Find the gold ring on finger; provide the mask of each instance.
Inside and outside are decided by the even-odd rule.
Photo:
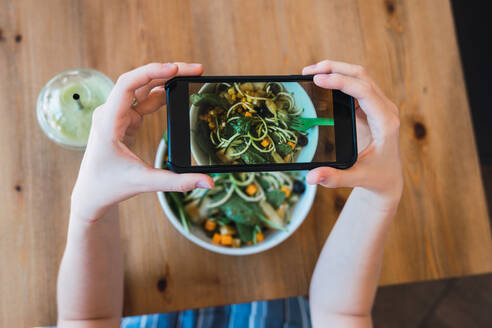
[[[138,106],[138,102],[137,98],[134,97],[131,105],[131,108],[136,108],[134,107]]]

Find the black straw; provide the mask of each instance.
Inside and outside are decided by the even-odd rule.
[[[72,97],[76,101],[79,108],[79,110],[83,110],[84,109],[82,104],[80,100],[80,95],[78,93],[74,93]]]

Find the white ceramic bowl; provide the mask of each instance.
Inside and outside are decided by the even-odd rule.
[[[308,94],[300,84],[296,82],[288,82],[283,84],[287,92],[291,92],[298,107],[304,109],[303,113],[299,116],[309,118],[316,118],[317,116],[316,110]],[[198,164],[203,165],[209,165],[209,157],[208,153],[204,153],[199,146],[199,142],[195,135],[196,124],[199,120],[198,116],[199,106],[191,105],[190,109],[191,135],[191,150],[193,157]],[[295,159],[295,162],[311,162],[314,157],[318,144],[319,130],[318,126],[309,129],[307,136],[309,142],[305,147],[300,150]],[[214,92],[217,83],[205,83],[198,92],[200,94],[203,92]]]
[[[300,197],[299,201],[292,207],[290,215],[291,219],[286,231],[275,230],[271,230],[266,233],[264,241],[255,245],[244,246],[239,248],[231,248],[213,244],[210,239],[205,233],[201,227],[190,224],[190,234],[185,231],[180,221],[174,214],[167,201],[163,192],[157,192],[158,199],[161,206],[168,219],[178,231],[188,239],[199,246],[216,253],[231,255],[246,255],[258,253],[265,251],[281,243],[294,233],[304,220],[309,212],[315,197],[316,191],[316,185],[306,185],[306,190]],[[167,144],[161,139],[156,156],[154,166],[161,169],[165,153],[166,155]]]

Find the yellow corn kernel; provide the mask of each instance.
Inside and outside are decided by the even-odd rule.
[[[215,244],[220,244],[221,242],[222,236],[220,234],[216,233],[215,233],[212,238],[212,242]]]
[[[256,240],[258,243],[263,241],[264,239],[264,234],[262,232],[258,232],[256,235]]]
[[[237,95],[233,94],[232,93],[231,98],[234,102],[235,101],[237,97],[235,96]]]
[[[283,186],[279,189],[281,190],[285,193],[286,197],[289,197],[291,192],[287,187]]]
[[[217,223],[215,221],[211,220],[206,220],[204,226],[205,230],[210,231],[214,231],[216,229]]]
[[[246,111],[244,115],[247,117],[252,117],[252,113],[251,113],[248,111],[247,113]]]
[[[265,149],[270,143],[270,141],[266,138],[262,140],[261,144]]]
[[[229,246],[232,245],[232,239],[233,239],[231,235],[223,235],[222,234],[220,243],[225,246]]]
[[[287,143],[290,147],[291,145],[291,147],[294,151],[295,146],[296,146],[293,142],[290,141]]]
[[[230,94],[231,96],[236,94],[234,87],[230,87],[227,92],[228,92],[229,96]]]
[[[250,184],[246,189],[246,193],[251,196],[255,194],[256,193],[258,189],[255,184]]]

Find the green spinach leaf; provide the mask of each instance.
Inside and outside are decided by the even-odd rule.
[[[266,192],[266,198],[268,203],[270,203],[276,210],[285,200],[286,196],[284,192],[280,190],[271,190]]]
[[[250,117],[247,117],[239,116],[239,118],[231,121],[228,123],[229,127],[230,125],[235,132],[235,133],[246,134],[249,132],[251,126],[252,120]]]
[[[280,143],[281,143],[281,141],[280,137],[276,134],[273,134],[269,136],[273,139],[273,140],[276,146],[277,145]]]
[[[274,161],[269,153],[262,153],[252,147],[250,147],[247,152],[241,155],[240,158],[247,164],[261,164],[270,163]]]
[[[265,190],[269,187],[269,183],[263,178],[261,176],[257,175],[256,178],[262,188]]]
[[[227,218],[237,223],[251,225],[256,224],[258,221],[256,214],[262,211],[257,203],[247,202],[243,200],[243,199],[236,195],[232,195],[230,199],[224,204],[220,206],[221,210]]]
[[[246,243],[252,241],[255,234],[255,226],[250,225],[246,225],[237,223],[236,226],[239,238],[240,238],[242,242]]]
[[[262,164],[267,163],[267,162],[264,157],[263,157],[257,153],[252,151],[247,151],[247,152],[242,154],[240,157],[246,164]]]
[[[220,131],[222,138],[228,139],[232,137],[235,133],[235,131],[233,127],[229,124],[225,124],[227,125]]]
[[[292,152],[292,149],[290,145],[282,143],[280,143],[276,145],[276,150],[278,154],[282,157],[284,157]]]

